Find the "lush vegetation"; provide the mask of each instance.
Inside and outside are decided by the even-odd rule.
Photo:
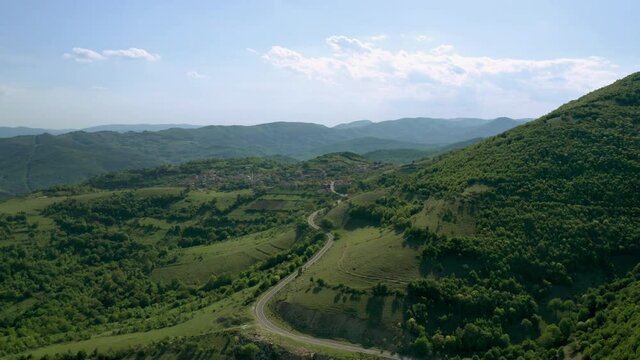
[[[0,357],[56,343],[88,341],[100,334],[118,335],[173,327],[190,321],[197,313],[218,305],[240,292],[245,308],[261,292],[300,266],[321,246],[322,234],[311,229],[303,220],[308,214],[332,198],[328,188],[328,179],[355,179],[383,169],[354,154],[345,153],[328,155],[302,163],[291,163],[269,159],[214,160],[103,175],[76,186],[57,187],[0,205]],[[232,327],[248,321],[243,309],[221,317],[219,326]],[[229,242],[232,246],[217,246]]]
[[[477,144],[423,163],[421,167],[379,178],[381,186],[390,186],[391,194],[365,204],[352,204],[351,215],[403,230],[408,244],[420,249],[425,277],[408,284],[404,329],[410,335],[405,349],[423,357],[430,354],[466,355],[477,354],[487,359],[526,357],[533,358],[562,358],[566,353],[579,352],[585,358],[633,358],[639,328],[629,321],[637,308],[637,274],[618,281],[640,261],[640,228],[637,223],[640,213],[640,155],[640,74],[636,74],[572,102],[537,120]],[[472,234],[445,235],[443,229],[472,218]],[[437,201],[445,205],[429,208],[438,215],[437,222],[426,221],[422,206]],[[613,325],[622,319],[626,325]]]
[[[275,254],[236,276],[224,275],[211,277],[205,283],[188,285],[177,279],[167,282],[156,282],[149,276],[154,269],[175,263],[179,248],[210,243],[276,226],[277,222],[267,215],[242,221],[226,218],[227,213],[254,197],[240,197],[222,212],[210,202],[188,207],[173,207],[177,202],[185,200],[186,194],[147,196],[139,196],[132,192],[112,194],[88,203],[72,199],[55,203],[42,210],[42,215],[55,221],[54,229],[46,232],[48,238],[22,216],[5,217],[2,228],[25,229],[34,233],[32,242],[2,246],[0,276],[1,283],[0,303],[5,311],[2,316],[0,341],[4,352],[14,352],[55,342],[83,339],[98,331],[114,329],[121,333],[166,326],[185,320],[189,312],[207,305],[232,292],[259,285],[262,290],[302,263],[313,251],[313,245],[317,238],[305,241],[307,230],[298,231],[298,241],[290,248]],[[167,229],[142,222],[146,219],[165,221],[171,226]],[[289,216],[285,223],[292,223],[298,216]],[[158,236],[158,241],[151,242],[151,235]]]

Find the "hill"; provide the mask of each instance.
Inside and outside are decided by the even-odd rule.
[[[476,138],[465,141],[443,146],[437,146],[433,147],[428,150],[421,150],[413,148],[406,148],[396,147],[371,151],[363,154],[364,157],[372,161],[396,164],[408,164],[415,161],[426,159],[454,150],[459,149],[478,142],[482,140],[482,138]]]
[[[419,151],[427,149],[440,147],[436,145],[432,145],[416,143],[412,143],[390,139],[384,139],[372,137],[359,137],[357,138],[336,142],[329,145],[320,147],[312,151],[318,155],[334,152],[351,152],[363,154],[378,150],[412,149]]]
[[[374,123],[345,131],[356,132],[359,137],[373,137],[383,139],[392,139],[405,142],[436,145],[444,145],[463,141],[478,137],[484,137],[497,134],[522,124],[515,120],[507,118],[500,118],[492,120],[474,119],[451,119],[413,118],[401,119]]]
[[[199,125],[181,124],[109,124],[107,125],[103,125],[84,128],[80,131],[89,132],[111,131],[124,133],[125,132],[135,132],[154,131],[158,131],[170,129],[174,128],[193,129],[203,127]]]
[[[327,219],[341,228],[337,231],[342,245],[302,277],[274,305],[274,311],[294,326],[310,333],[407,351],[418,357],[470,357],[474,354],[482,358],[622,358],[637,351],[638,320],[636,307],[640,256],[640,227],[635,220],[640,217],[640,99],[640,72],[567,104],[541,118],[465,148],[381,175],[363,186],[371,190],[350,199],[328,213]]]
[[[95,175],[107,172],[210,158],[230,158],[281,155],[300,159],[308,159],[321,154],[339,151],[350,151],[362,154],[373,150],[397,148],[425,149],[445,145],[452,141],[473,139],[476,132],[483,135],[498,133],[509,126],[515,126],[518,122],[490,121],[477,119],[457,120],[427,119],[406,119],[379,123],[363,124],[359,127],[342,129],[307,123],[273,123],[251,126],[209,126],[195,129],[187,128],[173,128],[159,131],[129,132],[120,133],[112,131],[86,132],[82,131],[53,136],[46,134],[0,139],[0,163],[5,171],[0,178],[0,196],[5,197],[55,185],[79,182]],[[111,127],[122,130],[134,128]]]
[[[345,123],[334,126],[335,129],[350,129],[362,127],[371,125],[373,122],[369,120],[357,120],[359,121],[348,122],[350,123]]]
[[[63,130],[45,129],[40,128],[20,127],[0,127],[0,138],[8,138],[17,136],[30,135],[37,135],[47,133],[56,135],[68,132],[73,131],[68,129]]]
[[[458,323],[464,343],[466,329],[495,333],[498,326],[514,340],[523,334],[508,329],[527,319],[537,325],[538,343],[547,348],[554,348],[575,338],[571,350],[580,352],[597,346],[580,344],[581,332],[572,332],[600,314],[580,297],[588,287],[595,287],[627,272],[640,261],[640,227],[632,220],[640,215],[638,188],[640,184],[640,74],[635,74],[572,102],[535,121],[449,155],[427,166],[411,178],[413,183],[403,183],[404,190],[420,194],[427,202],[442,199],[446,204],[440,207],[441,214],[435,223],[422,220],[422,214],[415,217],[410,227],[429,249],[424,255],[425,261],[444,263],[451,252],[469,255],[468,267],[479,269],[457,277],[459,291],[469,286],[480,292],[503,291],[491,274],[503,273],[503,280],[514,281],[514,287],[502,302],[524,297],[539,305],[516,316],[505,314],[500,321],[487,324],[481,308],[476,314],[468,310],[466,324]],[[453,236],[448,235],[449,241],[437,241],[431,234],[442,237],[447,223],[455,225],[457,217],[461,221],[470,216],[475,226],[469,239],[452,247]],[[426,300],[418,300],[430,286],[441,286],[452,280],[443,280],[438,283],[423,281],[412,284],[409,293],[417,303],[442,304],[428,294]],[[554,299],[577,302],[576,307],[553,309]],[[476,341],[469,344],[468,350],[498,345],[487,337],[482,344]],[[583,333],[592,331],[596,324],[582,328]]]

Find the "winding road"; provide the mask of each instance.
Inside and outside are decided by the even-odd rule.
[[[366,348],[353,344],[348,344],[309,336],[295,333],[282,327],[269,319],[265,313],[265,306],[276,294],[297,277],[299,271],[296,271],[284,278],[276,285],[263,294],[255,305],[255,313],[258,323],[264,328],[274,334],[292,339],[300,342],[329,348],[337,350],[361,353],[391,359],[404,359],[396,354],[371,348]],[[324,246],[310,259],[302,267],[303,270],[308,268],[318,261],[330,248],[334,242],[334,237],[332,233],[326,231],[327,240]],[[321,228],[314,222],[319,212],[319,210],[310,215],[307,219],[308,224],[317,231]],[[333,181],[330,185],[330,190],[336,194]]]
[[[344,198],[348,196],[349,195],[340,193],[335,190],[335,181],[331,181],[329,185],[330,185],[330,191],[335,194],[339,196]]]

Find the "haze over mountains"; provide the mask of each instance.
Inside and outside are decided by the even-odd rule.
[[[28,135],[38,135],[47,133],[53,135],[58,135],[76,131],[93,132],[104,131],[127,132],[131,131],[135,132],[150,131],[157,131],[175,128],[197,128],[203,126],[186,124],[109,124],[107,125],[102,125],[89,127],[81,129],[51,129],[24,127],[23,126],[13,127],[0,126],[0,138]]]
[[[240,157],[282,155],[298,159],[305,159],[336,151],[347,151],[363,154],[375,151],[378,159],[394,162],[410,161],[437,152],[439,148],[497,134],[521,124],[522,120],[499,118],[491,120],[475,119],[454,119],[407,118],[376,123],[361,121],[340,125],[332,128],[317,124],[280,122],[251,126],[209,126],[198,128],[186,125],[167,129],[162,127],[174,125],[113,125],[56,135],[49,134],[29,135],[0,139],[0,166],[6,170],[0,178],[0,193],[6,196],[18,194],[59,184],[74,183],[104,172],[136,168],[208,158],[235,158]],[[379,152],[393,149],[393,154],[387,155]],[[397,150],[413,150],[399,154]],[[146,131],[153,128],[160,131]]]

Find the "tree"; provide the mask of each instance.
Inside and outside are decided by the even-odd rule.
[[[372,294],[375,296],[385,296],[389,294],[389,290],[387,286],[386,285],[381,283],[377,283],[372,289]]]
[[[559,322],[558,326],[565,338],[568,338],[571,333],[573,330],[573,323],[570,319],[566,318],[564,318]]]
[[[332,221],[326,218],[323,218],[320,222],[320,227],[324,229],[325,230],[329,230],[333,229],[334,225]]]
[[[421,336],[414,341],[413,346],[414,355],[424,358],[431,355],[433,351],[433,347],[429,340],[424,336]]]
[[[298,240],[304,237],[308,232],[310,228],[310,226],[305,222],[299,221],[301,222],[296,223],[295,230],[295,234],[296,240]]]
[[[533,328],[533,326],[532,322],[528,319],[527,320],[526,318],[522,320],[520,325],[527,334],[527,338],[529,335],[529,334]]]
[[[562,332],[558,326],[554,324],[551,324],[546,327],[538,340],[540,344],[548,348],[554,347],[559,345],[563,341],[563,336]]]
[[[239,359],[247,360],[251,360],[255,359],[260,352],[260,348],[256,345],[252,343],[247,344],[236,347],[236,358]]]
[[[559,315],[559,312],[563,310],[564,306],[564,305],[561,299],[557,298],[552,298],[549,302],[547,306],[548,309],[553,312],[556,317],[560,316]]]

